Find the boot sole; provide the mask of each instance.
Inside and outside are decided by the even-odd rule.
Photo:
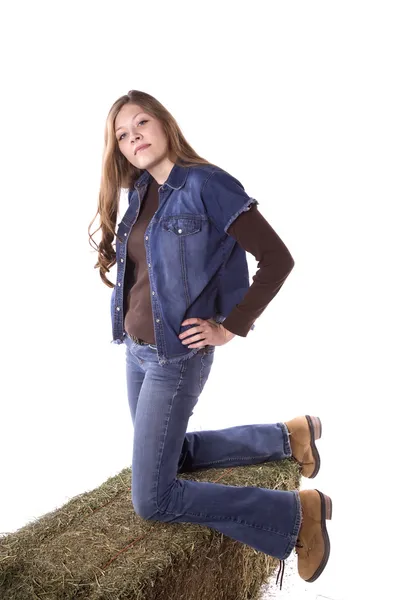
[[[326,520],[331,520],[332,516],[332,501],[330,497],[322,493],[318,490],[316,490],[320,496],[321,502],[321,526],[325,547],[324,554],[321,562],[319,566],[312,577],[306,580],[308,582],[314,582],[322,573],[325,568],[330,556],[330,542],[328,533],[326,527]]]
[[[315,478],[318,473],[320,469],[320,456],[317,448],[314,442],[321,437],[322,433],[322,424],[320,418],[306,415],[306,417],[309,427],[311,438],[311,446],[313,457],[315,461],[315,466],[314,471],[307,478]]]

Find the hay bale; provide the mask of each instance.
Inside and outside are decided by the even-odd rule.
[[[5,600],[64,600],[75,599],[104,600],[239,600],[257,600],[260,596],[261,586],[267,582],[278,561],[248,546],[203,525],[187,523],[167,523],[145,520],[135,514],[131,500],[131,468],[126,468],[94,490],[75,497],[63,506],[26,525],[17,531],[0,538],[0,599]],[[288,460],[222,469],[206,469],[177,475],[182,479],[217,482],[227,485],[264,487],[286,490],[299,489],[300,468],[293,460]]]

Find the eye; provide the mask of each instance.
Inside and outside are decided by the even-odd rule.
[[[148,121],[146,120],[142,120],[137,124],[140,125],[140,123],[144,123]],[[126,134],[122,134],[119,138],[119,141],[121,141],[122,137]]]

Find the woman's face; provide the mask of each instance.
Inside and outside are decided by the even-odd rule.
[[[124,104],[120,110],[115,120],[115,133],[118,145],[121,152],[131,164],[140,169],[150,170],[162,161],[168,158],[168,147],[167,138],[162,127],[161,122],[154,117],[143,111],[139,105],[133,104]],[[137,148],[145,143],[150,145],[136,153]]]

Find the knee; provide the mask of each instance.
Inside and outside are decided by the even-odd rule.
[[[136,514],[143,519],[148,520],[162,520],[162,517],[158,509],[153,502],[144,500],[138,501],[138,500],[133,501],[133,506]]]

